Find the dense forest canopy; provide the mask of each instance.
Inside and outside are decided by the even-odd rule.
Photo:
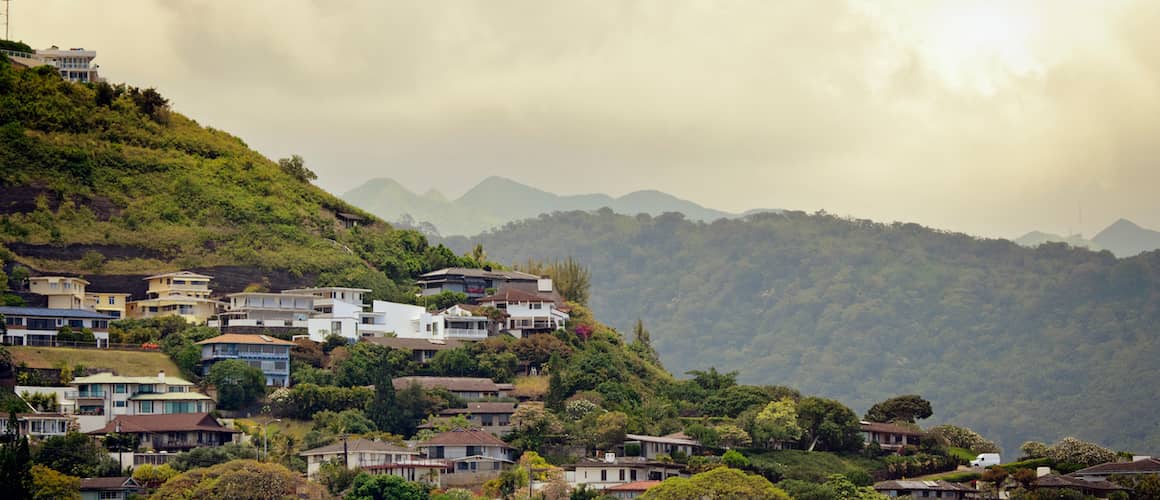
[[[1027,249],[1005,240],[980,239],[903,223],[885,224],[805,213],[764,214],[710,223],[691,222],[678,214],[623,216],[604,211],[548,214],[471,238],[450,238],[447,243],[458,251],[480,242],[494,258],[512,262],[573,257],[591,269],[593,313],[624,332],[640,317],[650,326],[653,342],[667,368],[676,373],[713,366],[740,370],[744,382],[787,385],[844,401],[862,412],[878,401],[897,394],[922,394],[938,409],[930,422],[953,422],[973,428],[1012,451],[1024,440],[1054,441],[1069,434],[1122,449],[1160,452],[1160,432],[1154,416],[1160,408],[1160,386],[1151,382],[1160,374],[1160,251],[1125,259],[1055,243]]]

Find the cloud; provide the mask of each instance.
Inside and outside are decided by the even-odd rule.
[[[463,2],[150,2],[46,6],[33,23],[38,39],[59,39],[63,32],[98,50],[106,76],[159,86],[185,114],[233,132],[272,157],[303,153],[325,187],[341,192],[370,177],[391,176],[419,190],[461,191],[487,175],[504,175],[557,192],[601,191],[616,194],[653,187],[715,207],[737,210],[758,207],[820,209],[885,220],[908,220],[981,234],[1013,236],[1030,229],[1092,231],[1122,215],[1159,228],[1157,147],[1150,137],[1160,124],[1158,8],[1149,2],[1053,3],[1050,9],[1040,2],[713,2],[709,1],[549,2],[528,0]],[[58,22],[47,13],[87,10],[103,23]],[[1076,221],[1077,204],[1085,213],[1082,227]]]

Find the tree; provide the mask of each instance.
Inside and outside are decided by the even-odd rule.
[[[759,444],[767,447],[777,443],[799,440],[804,432],[798,424],[798,416],[795,402],[789,398],[769,403],[755,416],[753,430],[753,436]]]
[[[510,419],[514,430],[509,438],[512,445],[527,450],[536,450],[541,448],[549,436],[562,432],[561,425],[554,415],[537,406],[527,405],[520,405]]]
[[[352,486],[353,482],[360,473],[358,469],[352,469],[343,464],[341,459],[335,459],[321,464],[318,473],[318,481],[327,488],[332,495],[339,496],[345,491]]]
[[[931,403],[918,395],[902,395],[875,404],[866,412],[865,420],[873,422],[896,422],[915,423],[917,419],[925,419],[933,415]]]
[[[598,447],[602,449],[610,449],[623,443],[625,439],[628,421],[628,417],[624,412],[615,411],[602,414],[596,419],[596,427],[594,433],[595,442]]]
[[[257,451],[253,446],[233,443],[217,447],[203,447],[195,448],[187,452],[177,454],[171,458],[168,464],[177,471],[182,472],[197,468],[206,468],[231,461],[244,459],[249,460],[257,458]]]
[[[964,448],[976,453],[999,453],[1000,449],[995,443],[986,439],[976,432],[968,428],[954,425],[945,424],[931,428],[928,432],[929,435],[944,442],[950,446]]]
[[[1023,455],[1022,459],[1031,459],[1047,457],[1050,450],[1049,446],[1044,443],[1035,441],[1026,441],[1019,447]]]
[[[367,412],[377,428],[383,431],[396,433],[402,426],[399,412],[396,403],[396,394],[391,375],[385,372],[380,374],[374,385],[374,398],[367,408]]]
[[[167,464],[163,464],[159,466],[155,466],[148,464],[143,464],[136,467],[133,471],[132,478],[148,490],[153,490],[159,487],[171,478],[177,475],[177,471]]]
[[[282,171],[292,176],[301,181],[307,182],[312,181],[317,179],[317,175],[305,166],[303,158],[296,154],[288,158],[283,158],[278,160],[278,164]]]
[[[1130,489],[1132,494],[1131,498],[1135,500],[1160,500],[1160,475],[1154,474],[1139,474],[1137,475],[1114,475],[1109,479],[1113,482]]]
[[[651,343],[651,333],[645,328],[642,320],[638,318],[633,329],[633,340],[629,347],[643,358],[655,364],[659,365],[660,361],[659,355],[655,350]]]
[[[18,422],[16,412],[10,410],[7,431],[0,446],[0,490],[12,498],[26,498],[31,495],[32,481],[33,480],[31,471],[32,461],[27,438],[17,436]]]
[[[722,455],[721,460],[727,466],[739,469],[743,469],[750,466],[750,462],[747,457],[735,450],[728,450]]]
[[[720,445],[726,448],[731,448],[746,447],[750,445],[752,441],[751,437],[744,429],[732,424],[723,424],[715,427]]]
[[[671,478],[648,490],[640,498],[644,500],[683,500],[695,498],[703,500],[750,499],[755,500],[760,499],[789,500],[790,497],[763,477],[745,473],[731,467],[719,467],[687,478]]]
[[[97,476],[109,469],[115,470],[119,468],[117,464],[97,442],[86,435],[78,432],[70,432],[62,436],[52,436],[45,439],[36,447],[33,453],[33,461],[65,474],[78,477],[90,477]]]
[[[32,492],[31,499],[37,500],[80,499],[80,479],[57,471],[37,463],[31,467],[32,485]],[[11,492],[6,491],[5,496],[10,495]],[[21,497],[8,497],[12,499]]]
[[[275,498],[301,498],[321,500],[329,497],[320,485],[308,481],[278,463],[263,463],[251,460],[235,460],[207,468],[194,469],[175,476],[160,486],[150,499],[157,500],[184,500],[192,498],[228,498],[242,500],[263,500]]]
[[[315,413],[312,418],[314,430],[327,431],[335,435],[348,434],[364,434],[376,430],[376,425],[363,411],[356,409],[348,409],[340,412],[326,411]]]
[[[242,409],[252,404],[265,393],[265,377],[261,369],[250,365],[245,361],[233,359],[213,363],[206,380],[214,385],[218,393],[218,408],[226,410],[237,410]]]
[[[999,494],[1003,482],[1009,475],[1007,470],[1000,466],[994,466],[984,471],[980,477],[981,481],[993,484],[995,494],[995,498],[999,498]]]
[[[345,496],[345,500],[427,500],[429,496],[429,491],[425,485],[407,481],[400,477],[392,475],[372,475],[361,473],[354,480],[349,493]]]
[[[439,351],[431,360],[429,365],[435,375],[457,377],[475,375],[479,369],[476,359],[469,354],[466,348],[458,348],[450,349]]]
[[[698,385],[704,389],[711,392],[717,392],[732,386],[736,385],[736,381],[739,371],[733,371],[726,373],[719,373],[714,365],[708,371],[694,370],[687,371],[686,374],[694,376],[693,381]]]
[[[835,400],[813,397],[801,399],[798,405],[799,424],[804,432],[803,436],[810,452],[820,445],[823,449],[831,451],[856,451],[862,447],[862,441],[858,419],[852,410]]]
[[[1074,464],[1088,466],[1092,466],[1117,460],[1117,456],[1115,452],[1107,448],[1072,437],[1065,437],[1053,445],[1048,451],[1047,457],[1060,463]]]

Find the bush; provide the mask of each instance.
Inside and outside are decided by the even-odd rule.
[[[744,469],[750,467],[750,460],[736,450],[729,450],[721,458],[722,462],[727,466],[739,469]]]

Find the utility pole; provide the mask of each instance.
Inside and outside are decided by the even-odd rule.
[[[0,0],[3,4],[4,30],[4,39],[6,40],[10,39],[9,36],[10,14],[10,0]]]

